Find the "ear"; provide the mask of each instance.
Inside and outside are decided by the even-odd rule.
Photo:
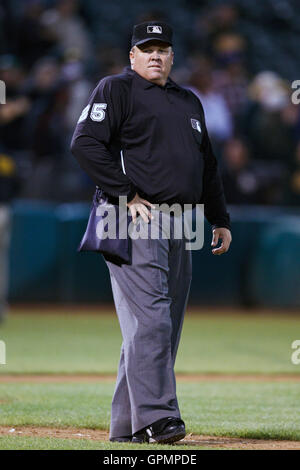
[[[132,66],[134,63],[134,49],[131,49],[129,53],[129,58]]]

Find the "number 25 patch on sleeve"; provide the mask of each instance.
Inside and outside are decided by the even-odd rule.
[[[94,103],[90,114],[90,118],[94,121],[100,122],[100,121],[104,120],[105,116],[105,111],[103,111],[107,108],[107,104],[105,103]]]

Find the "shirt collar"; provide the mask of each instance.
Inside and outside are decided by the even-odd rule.
[[[173,88],[179,90],[180,90],[180,88],[169,76],[164,87],[160,87],[160,86],[145,79],[133,70],[132,70],[130,66],[126,66],[124,69],[124,72],[130,75],[132,75],[139,84],[143,89],[149,89],[153,87],[158,86],[163,89],[168,88]]]

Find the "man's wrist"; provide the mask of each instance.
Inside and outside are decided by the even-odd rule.
[[[226,224],[216,224],[212,225],[212,231],[217,228],[225,228],[229,230],[230,232],[231,230],[231,226]]]
[[[137,192],[136,188],[133,188],[127,196],[127,204],[131,202],[134,198],[136,196]]]

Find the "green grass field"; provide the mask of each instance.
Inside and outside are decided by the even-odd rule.
[[[86,439],[66,439],[44,438],[22,437],[14,437],[10,436],[8,437],[1,438],[0,443],[0,449],[3,450],[80,450],[128,450],[129,448],[128,444],[113,443],[105,442],[90,441]],[[168,445],[163,446],[155,445],[151,445],[151,451],[170,450],[174,450],[174,446]],[[149,446],[143,445],[138,445],[130,444],[130,450],[149,450]],[[195,446],[184,446],[176,445],[176,450],[191,450],[195,451]],[[197,448],[197,450],[211,450],[210,447],[202,446]],[[214,450],[225,450],[221,448],[214,448]]]
[[[300,383],[296,381],[260,380],[243,381],[242,374],[300,374],[300,367],[291,363],[292,341],[300,338],[300,317],[285,315],[219,315],[212,313],[203,315],[187,313],[175,371],[182,373],[240,374],[237,379],[178,382],[177,389],[180,408],[187,427],[187,431],[196,434],[250,438],[300,440],[299,404],[300,400]],[[117,369],[121,339],[118,322],[115,316],[108,314],[94,315],[90,313],[73,315],[66,313],[51,315],[49,311],[42,314],[11,314],[6,323],[0,327],[0,339],[5,341],[7,352],[7,365],[0,365],[0,426],[43,426],[59,428],[72,428],[109,429],[110,405],[115,381],[92,383],[31,383],[24,378],[22,383],[1,382],[1,374],[114,374]],[[116,444],[78,439],[64,439],[6,435],[0,437],[0,449],[100,449],[135,448],[130,444]],[[176,449],[187,449],[190,447],[176,445]],[[158,446],[159,449],[175,448],[171,446]],[[146,445],[137,448],[150,448]]]
[[[104,373],[108,374],[116,372],[120,353],[121,337],[118,321],[114,314],[93,315],[89,313],[77,314],[53,314],[44,310],[43,315],[33,314],[12,314],[6,323],[0,327],[0,338],[6,342],[7,364],[0,367],[0,373],[78,373],[82,374],[95,373]],[[291,361],[291,344],[293,340],[300,339],[300,317],[274,314],[274,317],[255,314],[233,315],[218,315],[214,314],[198,315],[186,313],[181,342],[179,347],[176,364],[176,372],[181,373],[265,373],[269,374],[284,373],[300,374],[300,366],[293,365]]]
[[[187,431],[197,434],[268,439],[293,439],[300,440],[300,431],[299,412],[300,390],[299,383],[225,383],[221,381],[212,383],[208,381],[203,383],[178,383],[177,388],[180,407],[186,423]],[[109,424],[110,404],[114,384],[113,383],[85,384],[76,383],[68,384],[1,384],[0,400],[1,404],[0,425],[21,426],[27,425],[61,427],[68,427],[99,429],[108,429]]]

